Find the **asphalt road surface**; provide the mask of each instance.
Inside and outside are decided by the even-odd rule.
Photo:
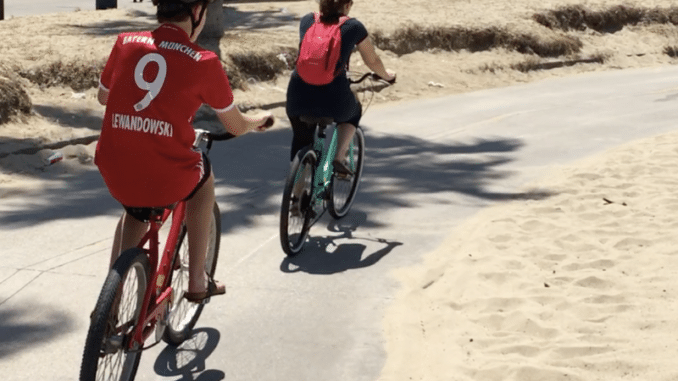
[[[326,216],[312,228],[307,250],[292,261],[284,256],[278,241],[278,213],[291,136],[289,128],[278,128],[263,134],[251,134],[216,146],[211,156],[217,179],[217,196],[222,212],[222,248],[216,276],[227,284],[228,295],[214,298],[204,311],[193,339],[176,349],[162,344],[144,352],[136,380],[258,380],[370,381],[378,378],[386,357],[382,325],[385,312],[399,288],[392,271],[419,264],[425,254],[434,250],[455,227],[484,207],[521,198],[548,197],[548,188],[538,193],[527,192],[525,185],[560,166],[636,139],[674,130],[678,112],[678,68],[670,67],[588,74],[530,84],[370,108],[364,118],[367,152],[364,178],[355,205],[347,217],[337,222]],[[74,176],[52,174],[48,168],[40,185],[0,199],[0,364],[5,381],[39,380],[62,381],[77,379],[90,313],[105,276],[109,248],[119,209],[107,192],[94,166]]]
[[[68,0],[64,1],[52,0],[4,0],[4,18],[8,19],[15,17],[63,12],[73,12],[79,10],[96,10],[96,0]],[[117,8],[150,7],[151,0],[147,0],[143,3],[135,3],[131,0],[117,0]]]

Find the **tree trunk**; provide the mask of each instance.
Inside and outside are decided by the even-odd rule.
[[[4,0],[0,0],[0,20],[4,20]]]
[[[113,8],[117,8],[117,0],[96,0],[96,10],[99,10]]]
[[[205,26],[198,39],[197,42],[202,47],[212,51],[220,56],[220,52],[219,43],[224,34],[224,15],[223,6],[224,0],[216,0],[208,5],[206,16],[207,17]]]

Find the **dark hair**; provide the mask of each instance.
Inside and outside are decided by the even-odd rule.
[[[341,16],[343,16],[343,9],[345,5],[351,3],[353,0],[319,0],[320,6],[321,21],[328,23],[333,23],[338,21]]]
[[[165,22],[179,22],[184,21],[191,17],[193,7],[197,4],[202,3],[206,6],[209,0],[153,0],[154,5],[157,5],[157,11],[156,15],[158,22],[162,23]]]

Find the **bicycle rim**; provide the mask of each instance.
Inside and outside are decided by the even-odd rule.
[[[348,161],[348,165],[354,174],[347,179],[343,179],[334,175],[332,179],[328,208],[331,215],[336,219],[344,217],[350,209],[355,199],[362,173],[364,162],[364,135],[361,129],[357,128],[347,153]]]
[[[205,305],[190,302],[183,297],[188,292],[189,278],[189,252],[188,248],[187,231],[184,225],[181,232],[175,251],[174,262],[175,266],[172,276],[172,286],[173,292],[170,310],[167,319],[167,326],[163,335],[163,340],[172,345],[179,345],[189,338],[196,323]],[[221,215],[217,204],[215,202],[210,225],[209,241],[206,256],[205,271],[212,278],[216,269],[220,244],[221,228]]]
[[[290,256],[298,254],[303,248],[306,239],[308,235],[312,213],[311,201],[312,197],[312,185],[315,168],[316,157],[314,152],[308,147],[299,152],[292,163],[290,173],[286,181],[281,208],[281,216],[280,231],[281,245],[285,253]],[[293,210],[293,203],[299,203],[298,213]],[[301,189],[300,194],[295,195],[293,191]]]
[[[80,381],[126,381],[133,380],[136,374],[141,355],[140,347],[144,343],[139,343],[130,351],[127,347],[130,336],[138,322],[149,277],[149,265],[147,256],[138,248],[125,251],[115,263],[105,282],[93,313],[85,345],[80,376]]]

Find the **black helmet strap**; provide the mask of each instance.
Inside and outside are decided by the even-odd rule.
[[[200,24],[206,12],[207,7],[209,2],[208,0],[203,0],[202,3],[202,8],[200,12],[199,18],[197,20],[195,19],[194,18],[192,10],[191,11],[191,16],[192,28],[190,38],[192,38],[194,33],[196,29]]]

